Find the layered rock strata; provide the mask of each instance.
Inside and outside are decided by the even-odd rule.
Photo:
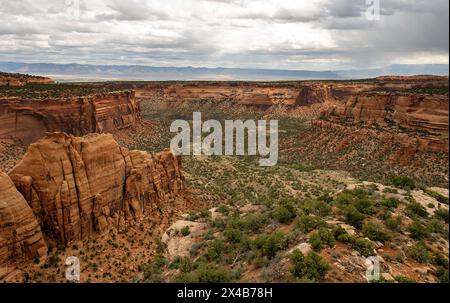
[[[23,257],[28,258],[43,257],[46,255],[47,249],[41,229],[37,220],[32,210],[25,199],[18,191],[8,175],[0,171],[0,268],[9,260],[14,259],[19,260]]]
[[[10,177],[31,207],[47,235],[64,244],[76,240],[85,239],[95,233],[103,233],[111,226],[118,226],[125,219],[138,219],[143,213],[144,208],[149,207],[157,211],[161,211],[160,201],[166,201],[168,196],[179,194],[183,187],[183,179],[180,160],[167,151],[157,154],[153,157],[142,151],[129,151],[119,146],[112,136],[93,134],[82,138],[74,137],[61,133],[57,133],[48,136],[30,146],[22,161],[10,172]]]
[[[355,126],[361,124],[375,126],[387,132],[392,131],[399,139],[398,141],[409,146],[413,145],[422,150],[427,150],[439,152],[448,152],[449,103],[448,96],[403,94],[369,94],[365,95],[358,95],[350,97],[346,103],[337,103],[322,113],[322,121],[316,121],[314,125],[331,128],[333,123],[338,125],[333,126],[340,131],[346,126]]]
[[[46,77],[28,75],[20,74],[6,73],[0,72],[0,86],[21,86],[25,85],[29,83],[40,84],[52,84],[55,82],[51,79]]]
[[[133,90],[98,94],[81,97],[73,97],[61,99],[34,99],[12,98],[0,98],[0,138],[6,138],[15,139],[27,144],[31,143],[44,136],[46,132],[64,132],[75,135],[82,135],[95,132],[112,132],[116,130],[132,126],[140,121],[140,109],[139,104],[135,99]]]

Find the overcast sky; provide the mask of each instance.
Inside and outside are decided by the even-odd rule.
[[[187,66],[298,69],[318,70],[377,67],[395,63],[425,64],[432,63],[449,63],[449,0],[380,0],[380,20],[366,17],[368,6],[365,0],[147,0],[98,0],[94,1],[72,0],[0,0],[0,61],[107,64],[134,64],[160,66]]]

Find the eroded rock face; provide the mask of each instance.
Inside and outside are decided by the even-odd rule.
[[[305,106],[317,103],[320,103],[332,100],[334,100],[333,89],[332,85],[306,85],[302,87],[301,86],[299,94],[296,101],[296,106]]]
[[[8,73],[4,73],[0,72],[0,86],[21,86],[25,85],[29,83],[50,84],[52,84],[55,82],[51,79],[46,77],[27,75],[21,74]]]
[[[144,99],[158,96],[167,102],[168,106],[178,106],[183,103],[212,101],[213,102],[229,102],[258,110],[267,110],[274,106],[286,107],[289,109],[333,101],[346,102],[349,97],[370,92],[401,92],[401,91],[448,87],[448,77],[430,76],[418,76],[416,77],[382,77],[375,79],[339,82],[333,81],[321,81],[257,82],[187,82],[174,84],[169,83],[136,84],[132,86],[124,84],[118,88],[136,90],[136,97]]]
[[[401,94],[368,94],[366,95],[359,95],[350,97],[347,102],[337,104],[324,113],[325,117],[332,119],[335,117],[340,118],[349,118],[356,122],[376,123],[382,125],[386,125],[392,123],[404,128],[408,128],[412,130],[426,132],[435,135],[448,135],[448,106],[449,102],[447,96],[425,95]]]
[[[32,210],[23,197],[17,190],[8,175],[0,171],[0,268],[13,258],[18,260],[23,257],[32,258],[45,256],[47,252],[47,248],[38,222]]]
[[[111,132],[134,125],[140,121],[140,108],[135,99],[133,91],[121,91],[61,99],[40,99],[4,98],[0,99],[0,138],[7,138],[19,140],[26,144],[31,143],[44,136],[46,132],[63,132],[79,136],[91,133]]]
[[[159,212],[163,212],[169,197],[180,193],[183,188],[183,179],[180,160],[167,150],[153,157],[145,152],[127,150],[119,146],[111,135],[92,134],[81,138],[59,133],[51,134],[31,145],[21,162],[9,174],[17,188],[23,195],[41,224],[46,235],[63,244],[76,240],[88,238],[95,233],[104,233],[113,227],[119,227],[124,221],[137,219],[141,217],[145,208]]]
[[[343,128],[360,124],[361,123],[368,125],[376,125],[387,131],[393,128],[404,130],[400,132],[392,132],[393,140],[398,142],[404,146],[408,146],[423,151],[448,152],[449,102],[447,96],[401,94],[369,94],[365,95],[359,95],[350,97],[346,103],[337,103],[322,113],[322,119],[327,121],[316,121],[312,124],[321,127],[335,128],[340,131],[346,131]],[[382,137],[390,134],[378,131],[377,135]]]

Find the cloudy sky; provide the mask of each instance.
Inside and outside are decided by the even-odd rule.
[[[366,12],[377,12],[377,3],[366,4],[366,0],[100,0],[93,1],[77,0],[0,0],[0,61],[69,63],[111,64],[170,66],[269,68],[324,70],[335,69],[377,67],[395,63],[418,64],[442,63],[449,64],[449,0],[380,0],[379,18]]]

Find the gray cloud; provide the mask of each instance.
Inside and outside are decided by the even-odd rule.
[[[148,64],[162,66],[209,66],[308,69],[360,68],[386,65],[394,63],[448,63],[449,43],[448,34],[449,24],[449,0],[381,0],[381,16],[379,22],[365,19],[366,5],[365,0],[313,0],[309,1],[291,0],[172,0],[168,1],[148,0],[116,0],[80,1],[50,0],[18,1],[0,0],[0,61],[53,62],[65,63],[72,62],[99,64]]]

